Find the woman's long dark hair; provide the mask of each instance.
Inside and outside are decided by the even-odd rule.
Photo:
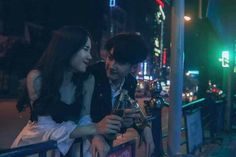
[[[46,114],[52,115],[57,114],[57,110],[63,106],[57,103],[60,103],[60,95],[59,90],[61,85],[63,81],[64,73],[66,70],[70,69],[70,61],[73,56],[79,50],[83,48],[87,41],[89,37],[89,35],[87,31],[77,26],[65,26],[58,30],[53,32],[52,38],[50,42],[48,47],[39,61],[36,67],[41,73],[42,82],[41,86],[40,95],[33,105],[33,118],[30,119],[36,120],[37,115],[41,115]],[[82,80],[80,78],[74,79],[77,86],[81,86],[76,89],[82,89],[81,83],[77,82]],[[77,91],[77,96],[82,92]],[[79,98],[76,98],[76,102],[77,100]],[[78,109],[77,110],[79,113]]]

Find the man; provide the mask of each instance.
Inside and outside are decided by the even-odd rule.
[[[91,105],[91,116],[94,122],[102,128],[114,128],[113,132],[117,132],[120,128],[117,131],[117,127],[118,121],[111,115],[114,105],[117,100],[122,89],[127,90],[130,97],[134,99],[134,96],[137,82],[135,78],[130,73],[133,66],[145,60],[147,56],[148,50],[146,45],[143,39],[140,35],[136,34],[128,33],[119,34],[108,40],[105,45],[105,49],[107,52],[107,56],[105,62],[99,62],[89,68],[89,71],[94,75],[95,79],[95,83],[94,92]],[[144,139],[148,146],[150,146],[150,152],[153,152],[154,147],[151,130],[148,126],[145,126],[142,132],[144,135]],[[125,114],[128,116],[123,117],[123,125],[131,127],[133,123],[133,118],[138,115],[132,110],[125,110]]]

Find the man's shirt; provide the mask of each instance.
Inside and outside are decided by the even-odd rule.
[[[117,93],[116,95],[115,92],[112,94],[111,84],[110,84],[109,80],[106,75],[105,64],[104,62],[99,62],[89,67],[88,70],[90,73],[94,75],[95,80],[95,84],[94,91],[91,103],[91,115],[92,119],[94,122],[98,122],[103,119],[106,115],[110,115],[112,111],[112,107],[117,97]],[[128,91],[128,95],[132,98],[134,98],[136,86],[137,82],[134,76],[130,74],[128,74],[124,81],[123,85],[121,89],[124,89]],[[120,94],[118,91],[118,95]],[[113,103],[111,102],[114,101]]]

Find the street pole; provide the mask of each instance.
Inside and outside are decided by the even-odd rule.
[[[198,3],[198,18],[201,19],[202,19],[202,0],[199,0]]]
[[[225,129],[228,131],[232,130],[231,129],[231,123],[232,119],[231,121],[232,115],[232,82],[233,68],[231,67],[229,67],[228,75],[227,90],[227,101],[225,109],[225,112],[226,116],[225,114],[226,122]]]
[[[161,51],[160,56],[160,68],[161,70],[163,66],[162,62],[164,61],[162,61],[163,53],[163,39],[164,35],[163,37],[164,31],[164,22],[162,19],[160,26],[161,24],[161,28],[160,39],[160,53]]]
[[[181,130],[182,108],[182,99],[183,83],[183,79],[184,57],[184,0],[174,0],[172,1],[172,5],[171,28],[171,69],[170,80],[171,84],[170,91],[170,105],[168,123],[168,139],[167,150],[168,156],[174,156],[180,153],[181,135]]]
[[[233,44],[232,44],[228,47],[230,47],[229,52],[230,52],[229,63],[229,67],[225,70],[227,70],[227,79],[226,83],[227,87],[226,92],[227,90],[226,94],[226,98],[225,115],[225,130],[230,131],[232,126],[231,123],[232,125],[232,98],[233,94],[232,92],[232,88],[233,82],[232,84],[233,71],[233,67],[234,69],[233,64],[234,66],[233,61],[233,53],[234,55],[233,48]],[[228,42],[231,43],[233,42]]]

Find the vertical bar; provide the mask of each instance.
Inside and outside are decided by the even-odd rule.
[[[187,153],[189,153],[190,152],[189,147],[188,134],[187,120],[187,115],[186,110],[183,114],[184,118],[184,124],[185,122],[184,128],[185,126],[185,131],[186,145]]]
[[[183,81],[183,77],[184,55],[184,0],[173,0],[172,3],[171,31],[171,75],[170,79],[171,83],[170,94],[170,107],[169,111],[168,128],[168,139],[167,150],[168,156],[173,156],[180,153],[181,139],[181,129],[182,107],[182,99]]]
[[[202,6],[203,8],[202,4],[202,0],[198,0],[198,18],[201,19],[202,19]]]
[[[39,157],[46,157],[46,151],[41,152],[39,153]]]
[[[135,141],[131,143],[132,148],[131,146],[132,152],[132,157],[136,157],[136,149],[135,151],[136,147],[136,142]]]
[[[226,121],[225,128],[228,132],[229,131],[231,130],[232,118],[232,98],[233,94],[232,90],[233,82],[232,84],[233,74],[233,64],[234,66],[233,61],[233,44],[230,44],[229,55],[229,66],[230,67],[226,68],[227,72],[226,76],[227,82],[226,80],[227,84],[226,96],[227,95],[226,97],[227,101],[225,108],[225,123]],[[228,42],[231,43],[233,42]]]
[[[163,42],[164,38],[163,40],[164,28],[164,22],[162,19],[161,26],[161,33],[160,37],[161,35],[160,40],[160,69],[162,69],[163,63],[162,65],[163,60],[162,62],[163,48]]]

